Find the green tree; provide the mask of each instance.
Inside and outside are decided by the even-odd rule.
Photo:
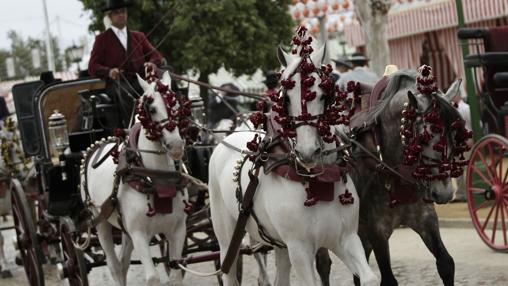
[[[236,75],[245,74],[252,74],[259,68],[265,71],[277,68],[279,64],[276,58],[276,48],[280,43],[289,44],[294,24],[288,12],[289,0],[155,0],[143,0],[134,2],[133,7],[129,8],[129,28],[147,33],[150,40],[159,49],[176,72],[181,73],[190,70],[199,72],[201,81],[208,82],[208,76],[222,67]],[[93,11],[94,19],[90,27],[91,30],[102,30],[102,20],[104,15],[101,10],[102,1],[90,0],[81,0],[86,8]]]
[[[25,39],[20,34],[15,31],[8,31],[8,38],[11,43],[10,51],[5,51],[7,50],[0,51],[0,78],[4,79],[7,78],[5,60],[9,57],[14,58],[16,76],[13,78],[22,78],[28,76],[36,76],[47,69],[47,59],[46,55],[45,44],[43,40],[31,38]],[[55,65],[56,71],[61,71],[63,66],[63,59],[60,54],[60,50],[57,43],[57,38],[52,38],[53,48],[53,53],[55,57]],[[32,55],[32,49],[38,49],[40,56],[40,67],[36,68],[33,66]]]

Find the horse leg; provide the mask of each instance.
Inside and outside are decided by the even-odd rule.
[[[1,232],[0,233],[0,265],[1,277],[4,278],[8,278],[13,277],[12,273],[10,271],[7,267],[7,262],[5,258],[4,247],[4,238]]]
[[[309,243],[295,242],[294,241],[287,244],[288,248],[289,256],[291,264],[295,269],[296,274],[298,279],[302,285],[311,286],[317,286],[316,281],[314,275],[313,264],[317,248],[316,249],[308,244]]]
[[[111,273],[116,285],[122,286],[126,285],[124,278],[123,280],[121,265],[115,252],[112,231],[112,226],[107,222],[101,222],[96,227],[100,244],[106,255],[106,259],[107,265]]]
[[[290,275],[291,265],[288,250],[286,249],[276,247],[274,248],[275,252],[276,273],[274,286],[290,286]]]
[[[153,262],[149,246],[150,240],[146,233],[142,233],[142,232],[138,230],[134,230],[131,234],[131,238],[133,242],[134,247],[139,255],[140,255],[140,259],[145,271],[146,285],[151,286],[160,285],[160,278],[156,269]]]
[[[368,238],[370,242],[375,255],[378,266],[381,273],[381,286],[394,286],[399,285],[393,273],[391,266],[389,247],[388,239],[393,231],[391,228],[388,233],[384,233],[380,230],[374,225],[369,227]]]
[[[423,215],[417,222],[408,224],[414,231],[418,233],[427,247],[429,249],[436,259],[436,264],[438,272],[445,286],[450,285],[454,285],[454,277],[455,269],[454,260],[448,252],[441,239],[438,223],[438,219],[434,210],[426,215]]]
[[[212,179],[210,179],[209,183],[210,205],[212,206],[210,209],[213,227],[220,249],[220,259],[221,263],[224,261],[226,253],[229,247],[231,238],[233,234],[236,221],[228,212],[222,197],[220,190],[217,186],[218,184]],[[236,257],[231,267],[229,273],[222,275],[224,286],[240,286],[236,273],[237,258]]]
[[[122,234],[122,244],[120,252],[120,258],[122,269],[122,276],[125,282],[126,280],[127,282],[127,276],[128,270],[130,266],[131,255],[133,250],[133,244],[132,240],[129,235],[124,232]]]
[[[361,231],[359,231],[359,236],[361,240],[365,252],[365,256],[368,263],[372,252],[372,246],[368,240],[368,239],[363,236]],[[360,286],[360,279],[356,276],[354,276],[354,282],[355,286]]]
[[[368,264],[363,247],[361,241],[359,237],[356,233],[351,233],[338,242],[335,249],[331,249],[346,265],[355,276],[359,276],[359,278],[361,285],[379,285],[379,280],[372,270]]]
[[[330,275],[332,262],[329,255],[328,250],[329,249],[323,248],[319,248],[316,254],[316,269],[320,277],[323,286],[330,286],[329,277]]]
[[[166,238],[169,242],[169,255],[171,260],[180,260],[182,257],[183,250],[186,237],[186,226],[183,220],[177,226],[174,231],[166,231],[164,234]],[[183,285],[183,278],[181,270],[171,270],[169,276],[170,285],[179,285],[177,286]]]
[[[255,253],[254,256],[258,266],[258,272],[259,270],[258,277],[258,285],[261,286],[271,286],[271,284],[269,281],[269,277],[266,268],[267,262],[267,258],[266,254],[262,253]],[[250,240],[250,245],[253,246],[255,245],[256,241],[254,240],[249,236]]]

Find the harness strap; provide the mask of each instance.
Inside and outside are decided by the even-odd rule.
[[[381,160],[369,150],[360,143],[354,139],[350,139],[351,142],[359,148],[366,154],[371,158],[375,160],[378,164],[377,169],[380,170],[388,170],[391,174],[396,176],[400,178],[404,181],[412,185],[416,185],[416,182],[412,181],[413,180],[408,179],[399,172]]]
[[[259,167],[254,170],[255,174],[250,169],[248,173],[250,180],[243,198],[237,222],[229,246],[228,250],[221,266],[222,272],[227,274],[236,258],[243,238],[246,232],[245,228],[247,221],[250,216],[253,206],[253,198],[259,183],[258,175],[259,173]]]
[[[115,144],[109,151],[105,153],[102,157],[100,156],[105,147],[107,145],[105,144],[101,146],[97,152],[97,153],[92,163],[92,168],[95,169],[99,167],[111,154],[115,148],[116,146]],[[99,157],[101,158],[100,159],[98,159]]]

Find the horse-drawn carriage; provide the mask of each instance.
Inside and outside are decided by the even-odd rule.
[[[465,67],[482,71],[484,80],[476,80],[476,90],[468,90],[468,93],[475,94],[479,93],[475,100],[480,108],[482,127],[474,132],[482,138],[476,142],[472,151],[466,179],[469,210],[474,226],[483,241],[491,248],[498,251],[508,251],[508,232],[507,228],[508,214],[508,138],[508,46],[505,39],[508,35],[508,26],[496,28],[486,29],[471,28],[459,30],[458,35],[460,39],[469,40],[468,44],[473,46],[475,50],[464,58]]]
[[[313,262],[318,249],[329,249],[342,259],[363,285],[375,285],[379,282],[367,263],[368,255],[374,250],[385,281],[396,280],[391,269],[387,242],[395,226],[403,223],[417,231],[438,260],[438,270],[445,284],[454,284],[453,260],[442,243],[432,202],[444,203],[451,200],[450,179],[461,174],[470,133],[449,100],[458,93],[460,80],[444,94],[438,90],[429,66],[420,67],[419,73],[404,71],[388,75],[368,93],[375,103],[361,116],[353,140],[339,125],[348,125],[360,104],[361,84],[350,82],[345,91],[337,88],[330,77],[331,65],[322,65],[326,51],[324,46],[314,52],[305,28],[301,27],[293,39],[293,54],[279,50],[279,60],[286,68],[281,74],[281,91],[268,94],[259,105],[260,111],[249,116],[253,125],[265,129],[239,132],[225,138],[212,154],[210,161],[210,216],[205,192],[188,193],[187,182],[204,186],[187,174],[181,160],[189,133],[190,101],[171,90],[171,79],[167,73],[158,81],[150,71],[146,81],[138,79],[144,93],[135,104],[139,122],[127,134],[114,130],[114,108],[101,96],[102,82],[92,79],[59,83],[41,88],[37,92],[14,94],[24,147],[28,156],[34,156],[39,182],[39,191],[35,211],[28,204],[21,187],[15,184],[12,197],[18,247],[31,285],[44,285],[41,266],[45,259],[61,248],[60,272],[73,285],[87,285],[87,273],[94,267],[107,264],[117,285],[124,285],[129,264],[142,263],[149,285],[159,282],[153,263],[163,263],[167,268],[184,269],[186,263],[219,260],[219,252],[188,256],[192,253],[220,249],[220,269],[210,275],[225,273],[225,285],[238,285],[241,267],[237,255],[267,248],[239,249],[246,230],[255,241],[274,247],[277,267],[276,280],[288,284],[291,264],[296,268],[298,279],[306,285],[315,285]],[[160,245],[162,257],[150,257],[149,245]],[[121,260],[114,254],[114,244],[122,241]],[[129,260],[134,247],[141,252],[139,261]],[[186,215],[193,197],[197,198],[194,213]],[[168,205],[158,205],[154,197],[170,199]],[[378,225],[381,216],[390,220],[387,227]],[[181,271],[170,271],[174,279],[181,281]],[[326,286],[328,278],[326,269],[319,272]],[[357,230],[360,216],[368,222]],[[267,100],[271,103],[270,112],[264,114]],[[112,225],[124,231],[112,233]],[[360,197],[365,210],[360,214]],[[182,228],[186,219],[188,228]]]
[[[12,212],[16,233],[15,245],[19,253],[20,261],[25,269],[30,285],[44,285],[43,265],[49,261],[56,264],[61,278],[67,278],[70,285],[88,285],[87,275],[95,267],[106,265],[107,256],[100,246],[97,229],[93,226],[88,225],[90,217],[86,217],[86,209],[80,193],[83,188],[83,171],[79,170],[85,155],[90,154],[90,146],[98,146],[103,142],[116,144],[115,127],[118,123],[117,108],[105,94],[105,83],[97,79],[81,79],[44,85],[40,81],[24,83],[13,88],[14,99],[23,149],[26,156],[34,158],[34,165],[37,171],[38,190],[31,193],[25,192],[23,184],[13,177],[4,178],[11,191]],[[215,261],[218,266],[219,248],[212,229],[207,200],[206,186],[191,176],[186,174],[195,184],[189,187],[186,208],[193,204],[193,213],[187,217],[187,226],[183,252],[185,259],[174,254],[170,257],[169,234],[156,236],[148,242],[151,246],[159,246],[162,257],[150,258],[156,264],[163,263],[168,273],[171,267],[179,269],[178,264],[184,265],[206,261]],[[119,244],[122,240],[122,231],[110,231],[114,243]],[[187,150],[194,155],[193,161],[200,160],[198,153]],[[139,260],[132,260],[128,264],[142,264]],[[190,255],[198,252],[205,253],[197,256]],[[238,276],[241,281],[241,263]]]

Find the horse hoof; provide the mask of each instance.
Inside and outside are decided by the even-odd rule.
[[[19,253],[18,253],[15,258],[15,264],[19,266],[23,266],[23,262]]]
[[[13,276],[13,275],[10,270],[3,270],[2,272],[1,270],[1,275],[3,279],[8,278],[12,278]]]

